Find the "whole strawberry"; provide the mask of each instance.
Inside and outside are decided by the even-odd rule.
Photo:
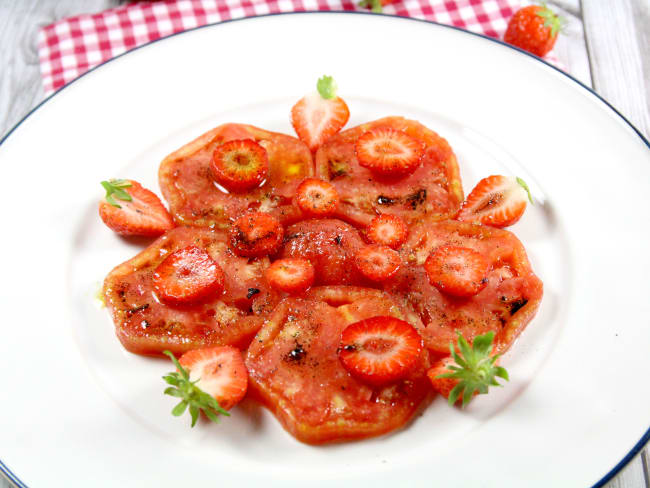
[[[527,51],[538,56],[543,56],[553,48],[559,32],[563,24],[563,19],[555,14],[555,13],[544,5],[540,6],[535,5],[522,8],[516,12],[510,20],[504,37],[504,41]]]

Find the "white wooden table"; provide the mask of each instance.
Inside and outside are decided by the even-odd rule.
[[[557,0],[548,2],[554,9],[560,11],[568,20],[567,29],[559,39],[555,50],[559,59],[571,74],[604,97],[638,128],[646,137],[650,139],[650,0]],[[73,0],[0,0],[0,138],[43,99],[43,94],[36,47],[36,35],[39,27],[75,14],[96,12],[119,5],[121,0],[86,0],[82,2]],[[650,488],[650,456],[647,447],[605,486],[609,488]],[[0,477],[0,488],[10,488],[9,482]],[[650,399],[640,399],[650,405]]]

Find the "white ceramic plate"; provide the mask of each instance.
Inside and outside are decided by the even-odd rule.
[[[1,145],[3,230],[0,298],[3,314],[0,353],[3,363],[0,457],[6,470],[27,486],[234,486],[348,486],[589,486],[603,481],[648,438],[650,387],[647,357],[650,350],[648,220],[650,180],[650,153],[646,142],[613,110],[577,82],[532,57],[485,38],[435,24],[385,16],[321,13],[262,17],[201,28],[148,45],[99,67],[50,98],[16,128]],[[450,409],[440,397],[404,431],[378,439],[319,448],[302,445],[289,436],[269,413],[247,402],[219,425],[203,424],[191,431],[186,420],[168,415],[175,399],[163,396],[162,374],[171,369],[168,362],[126,354],[115,337],[110,319],[94,298],[104,276],[113,266],[135,254],[143,244],[118,238],[100,223],[96,211],[101,179],[118,176],[136,179],[157,190],[157,164],[169,152],[215,125],[232,120],[290,133],[288,109],[323,73],[334,74],[353,114],[349,125],[391,114],[416,118],[448,138],[457,153],[466,192],[482,177],[495,173],[515,174],[526,178],[538,202],[513,229],[527,247],[534,268],[545,284],[545,297],[538,315],[503,362],[512,376],[506,387],[476,399],[467,410]]]

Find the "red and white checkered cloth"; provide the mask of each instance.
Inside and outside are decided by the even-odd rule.
[[[38,48],[45,95],[50,94],[95,66],[119,54],[156,39],[191,28],[230,19],[273,13],[304,11],[339,11],[368,10],[357,6],[357,0],[166,0],[155,2],[145,1],[130,4],[95,14],[88,14],[67,18],[42,28],[39,33]],[[395,0],[394,4],[384,7],[385,13],[434,21],[459,27],[493,37],[502,37],[510,17],[527,0]]]

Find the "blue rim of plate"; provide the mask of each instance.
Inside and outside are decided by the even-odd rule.
[[[632,123],[607,101],[592,89],[574,77],[533,54],[494,38],[457,27],[423,19],[419,19],[390,14],[379,14],[370,12],[350,11],[308,11],[306,12],[296,12],[274,13],[226,20],[192,28],[182,31],[151,41],[120,54],[92,68],[47,97],[26,114],[19,122],[14,125],[0,141],[0,145],[29,117],[48,101],[89,73],[115,60],[132,52],[166,39],[199,29],[213,27],[223,24],[257,18],[296,15],[333,14],[378,15],[411,21],[426,23],[458,31],[490,41],[518,52],[544,64],[574,82],[594,96],[625,122],[640,138],[650,150],[650,142]],[[650,440],[650,426],[641,438],[623,459],[617,464],[591,488],[599,488],[603,486],[625,467],[644,447]],[[20,488],[29,488],[4,464],[0,458],[0,472],[12,483]]]

